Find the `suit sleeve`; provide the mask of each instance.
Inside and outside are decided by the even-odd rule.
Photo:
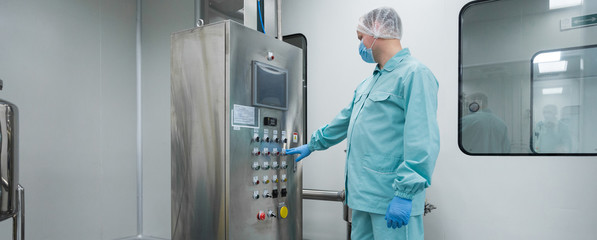
[[[429,69],[424,68],[415,71],[405,78],[404,94],[405,102],[404,149],[404,160],[398,168],[397,176],[393,183],[394,195],[406,199],[413,199],[414,195],[422,191],[431,184],[431,178],[439,151],[439,129],[437,123],[437,99],[438,85],[437,81]]]
[[[353,108],[356,90],[353,98],[349,105],[343,109],[341,111],[330,123],[320,128],[313,133],[309,142],[308,146],[311,151],[320,150],[324,150],[338,143],[339,143],[347,137],[347,132]]]

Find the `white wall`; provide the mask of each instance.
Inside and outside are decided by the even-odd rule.
[[[26,239],[112,239],[136,234],[135,92],[135,0],[90,0],[20,1],[0,0],[0,78],[4,80],[5,90],[0,92],[0,97],[18,105],[20,112],[20,182],[26,190]],[[0,223],[0,239],[11,239],[11,220]]]
[[[171,33],[194,27],[195,18],[194,11],[194,0],[174,1],[144,0],[142,4],[142,50],[143,56],[142,60],[143,130],[144,186],[144,234],[169,239],[171,235],[170,219],[171,199],[170,120],[170,41]]]
[[[468,2],[464,0],[392,1],[284,1],[283,32],[288,33],[302,32],[309,40],[308,130],[311,132],[331,120],[340,109],[349,103],[352,92],[358,83],[372,71],[373,66],[362,63],[357,52],[358,41],[355,35],[356,22],[359,16],[371,9],[384,5],[394,7],[402,17],[404,29],[403,45],[410,48],[413,55],[429,66],[438,79],[440,85],[438,117],[441,135],[441,150],[432,184],[427,195],[428,200],[439,208],[425,217],[426,239],[448,239],[452,240],[485,239],[595,239],[597,232],[593,215],[597,212],[597,207],[592,203],[597,201],[597,178],[594,173],[597,166],[597,157],[473,157],[465,155],[458,149],[457,139],[458,113],[458,23],[460,9]],[[343,189],[344,142],[326,151],[314,153],[304,161],[304,188]],[[304,201],[304,237],[310,239],[341,239],[345,237],[339,206],[326,203]]]

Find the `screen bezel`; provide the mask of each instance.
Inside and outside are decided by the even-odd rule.
[[[253,105],[263,107],[276,109],[280,110],[284,110],[284,111],[288,109],[288,81],[289,73],[287,69],[280,68],[272,65],[257,61],[252,61],[252,65],[253,95]],[[285,79],[284,77],[285,85],[285,93],[284,91],[285,102],[284,106],[276,106],[260,103],[258,101],[258,93],[257,88],[259,81],[257,74],[257,69],[258,67],[267,69],[271,71],[275,71],[277,72],[284,73]]]

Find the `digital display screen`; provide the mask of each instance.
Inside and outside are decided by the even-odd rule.
[[[263,63],[255,61],[253,61],[253,101],[254,105],[284,110],[287,110],[287,105],[288,97],[287,99],[288,87],[288,72],[287,70]]]

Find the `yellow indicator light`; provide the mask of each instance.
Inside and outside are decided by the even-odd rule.
[[[288,208],[285,206],[284,206],[280,208],[280,211],[279,216],[284,219],[288,216]]]

